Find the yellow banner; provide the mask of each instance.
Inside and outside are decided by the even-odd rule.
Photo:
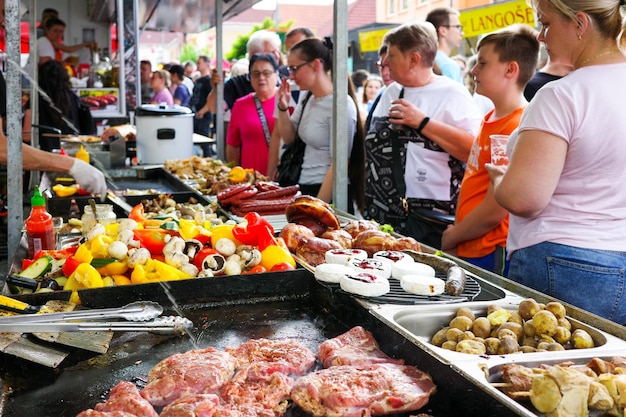
[[[371,31],[359,32],[359,49],[361,53],[374,51],[375,53],[379,49],[382,44],[382,40],[384,36],[391,28],[386,28],[384,29],[375,30]]]
[[[513,24],[522,23],[535,27],[535,17],[532,9],[527,5],[525,0],[518,0],[507,3],[461,11],[460,17],[460,21],[463,26],[464,37],[473,37],[499,29]]]

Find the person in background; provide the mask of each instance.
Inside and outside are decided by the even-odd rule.
[[[171,82],[175,87],[173,95],[174,104],[182,106],[189,107],[190,98],[191,94],[187,87],[183,82],[184,78],[184,68],[180,65],[176,64],[171,66],[169,70]]]
[[[626,230],[626,171],[624,167],[626,119],[623,114],[623,98],[626,94],[626,83],[615,81],[626,79],[625,38],[621,35],[626,28],[621,10],[623,3],[619,0],[581,0],[573,3],[560,0],[532,0],[531,4],[541,28],[538,40],[544,43],[552,63],[571,66],[575,69],[565,77],[547,84],[539,90],[522,115],[518,129],[509,139],[511,152],[508,168],[487,164],[494,187],[496,201],[510,212],[508,246],[510,257],[509,279],[622,325],[626,325],[626,244],[622,231]]]
[[[184,70],[184,76],[188,78],[192,81],[195,82],[199,75],[199,73],[197,69],[196,63],[190,60],[188,60],[183,64]]]
[[[271,136],[275,123],[274,113],[278,78],[278,63],[272,54],[263,53],[253,55],[250,60],[249,76],[255,91],[237,100],[233,106],[231,121],[228,127],[226,142],[226,160],[244,168],[252,168],[265,176],[268,164],[268,152]]]
[[[370,75],[365,82],[362,93],[359,97],[359,111],[360,111],[362,120],[366,120],[368,113],[368,109],[372,104],[378,95],[379,91],[384,87],[383,81],[381,77],[374,75]]]
[[[533,74],[537,65],[539,48],[536,31],[527,25],[517,24],[488,34],[479,41],[477,46],[478,60],[470,71],[475,78],[478,92],[487,97],[495,104],[495,108],[485,115],[480,131],[472,146],[460,190],[455,223],[443,232],[441,249],[489,271],[505,276],[508,271],[506,259],[506,242],[508,231],[508,212],[497,203],[494,197],[488,173],[484,165],[491,161],[490,135],[495,134],[509,135],[518,125],[522,113],[528,103],[523,96],[524,87]]]
[[[69,173],[79,184],[81,188],[91,193],[99,194],[102,200],[106,199],[107,191],[107,184],[103,173],[94,167],[78,159],[63,155],[51,153],[37,149],[29,145],[22,143],[22,165],[24,170],[33,171],[43,171]],[[8,165],[8,140],[1,128],[0,131],[0,164]],[[0,28],[3,32],[5,28],[5,0],[0,0]],[[0,71],[0,85],[5,85],[5,81],[2,73]],[[6,94],[6,89],[0,93]],[[6,103],[6,97],[3,98]],[[1,120],[0,124],[4,124]]]
[[[315,196],[330,203],[333,195],[333,175],[334,169],[332,156],[333,142],[333,84],[331,72],[332,64],[332,46],[328,40],[324,41],[316,38],[310,38],[297,43],[288,53],[288,59],[290,77],[301,89],[308,92],[305,97],[301,97],[293,114],[290,116],[288,109],[291,98],[290,86],[288,80],[283,79],[279,91],[278,107],[279,115],[278,122],[281,136],[287,146],[294,142],[296,133],[306,145],[299,184],[302,193]],[[348,139],[349,163],[348,169],[349,183],[347,200],[349,212],[354,212],[354,205],[362,209],[363,151],[361,124],[352,84],[349,82],[346,135],[341,137]]]
[[[42,12],[42,14],[41,19],[37,28],[37,37],[38,39],[45,35],[44,30],[44,26],[47,19],[52,17],[55,18],[59,19],[59,14],[57,10],[52,8],[45,8]]]
[[[210,60],[208,56],[204,55],[199,55],[197,62],[197,68],[200,75],[196,80],[194,84],[194,90],[190,101],[191,109],[196,114],[194,120],[194,133],[209,137],[211,134],[211,125],[213,117],[212,113],[206,113],[201,118],[197,111],[206,103],[206,99],[211,91],[212,87],[211,80],[211,75]],[[208,157],[214,154],[213,148],[211,144],[201,144],[203,156]]]
[[[280,135],[280,129],[273,129],[269,150],[267,174],[270,179],[274,179],[277,173],[277,168],[282,152],[288,147],[284,143]],[[305,27],[296,27],[288,31],[285,36],[284,46],[287,53],[296,45],[303,40],[314,37],[313,31]],[[295,109],[300,98],[300,93],[299,86],[294,82],[290,83],[291,99],[288,107],[288,111],[291,115]],[[274,113],[275,118],[280,117],[277,108]]]
[[[389,66],[390,76],[395,81],[386,88],[372,114],[370,127],[365,139],[366,161],[366,210],[364,217],[375,220],[381,224],[390,224],[396,232],[413,237],[420,242],[433,247],[439,246],[447,222],[439,220],[441,215],[454,216],[461,181],[471,146],[480,126],[481,117],[467,89],[450,78],[434,74],[433,65],[437,49],[437,37],[433,26],[428,21],[414,24],[406,24],[390,30],[382,40],[389,48],[382,65]]]
[[[557,80],[569,74],[574,68],[570,65],[552,63],[548,56],[548,58],[545,65],[533,75],[525,87],[524,94],[526,100],[531,101],[535,94],[541,87],[549,82]]]
[[[75,45],[67,45],[62,43],[63,38],[66,25],[63,21],[57,18],[51,17],[46,20],[44,27],[44,36],[37,40],[37,51],[39,59],[38,63],[40,65],[50,60],[56,60],[61,61],[61,56],[56,52],[59,51],[71,53],[84,48],[90,48],[94,45],[91,43],[82,43]]]
[[[144,104],[149,103],[154,93],[151,88],[152,66],[151,62],[148,60],[141,60],[140,65],[141,94],[141,103]]]
[[[81,129],[80,100],[76,94],[72,91],[68,71],[62,63],[52,60],[41,65],[38,72],[38,84],[42,91],[39,95],[39,109],[38,122],[40,126],[39,131],[39,145],[41,149],[50,152],[56,149],[60,149],[60,138],[56,136],[48,136],[52,131],[45,127],[58,129],[64,134],[95,134],[95,123],[87,124]],[[31,105],[30,100],[26,103],[23,124],[23,130],[28,133],[26,137],[30,142],[31,120]],[[46,97],[41,93],[45,93]]]
[[[150,88],[155,92],[150,101],[151,104],[159,104],[164,103],[170,106],[174,104],[174,100],[169,88],[171,84],[170,75],[169,71],[165,70],[157,70],[152,73]]]
[[[273,54],[280,66],[282,61],[281,56],[281,40],[277,33],[265,30],[260,30],[250,35],[247,44],[247,55],[250,57],[258,53],[269,53]],[[223,107],[225,112],[225,121],[230,121],[230,115],[229,113],[236,100],[254,91],[253,90],[248,74],[243,74],[238,76],[232,77],[224,84],[224,89],[223,93],[224,99]],[[203,107],[199,112],[201,116],[208,112],[215,113],[217,109],[216,88],[213,88],[207,99],[207,101]],[[223,80],[221,75],[215,69],[211,74],[214,87]],[[286,69],[282,69],[281,74],[285,74]]]
[[[246,58],[242,58],[238,60],[232,65],[229,73],[230,77],[235,77],[248,74],[250,61]]]
[[[379,59],[376,63],[376,66],[383,81],[383,87],[379,90],[378,94],[374,100],[370,103],[368,103],[368,113],[364,123],[364,131],[368,132],[371,124],[371,120],[373,111],[376,107],[386,87],[390,85],[393,81],[390,76],[389,65],[384,65],[384,61],[388,51],[388,45],[382,44],[378,51]]]
[[[296,27],[291,29],[285,34],[284,43],[285,53],[288,53],[296,44],[305,39],[311,38],[315,36],[312,30],[308,28],[304,27]]]
[[[353,71],[351,75],[351,80],[353,84],[355,89],[355,93],[356,97],[361,97],[363,93],[364,84],[367,79],[370,75],[368,71],[363,69],[358,69]]]
[[[463,29],[459,19],[459,12],[452,8],[444,7],[434,9],[427,14],[426,21],[431,23],[435,27],[438,39],[438,49],[434,64],[435,64],[441,74],[463,84],[462,70],[458,63],[449,57],[453,50],[457,50],[460,46],[463,38]]]

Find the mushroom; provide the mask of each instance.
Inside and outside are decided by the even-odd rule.
[[[194,265],[190,263],[186,263],[182,265],[181,265],[179,269],[183,272],[193,277],[197,277],[199,272],[198,268]]]
[[[243,263],[244,268],[249,269],[260,264],[261,260],[261,253],[258,249],[254,249],[251,251],[242,253],[242,257]]]
[[[199,240],[195,239],[190,239],[185,241],[185,247],[184,245],[183,253],[189,257],[191,259],[193,259],[198,252],[203,248],[203,245]]]
[[[109,256],[118,260],[122,260],[127,256],[128,252],[128,246],[123,242],[118,240],[111,243],[108,247],[108,252]]]
[[[117,241],[119,241],[123,243],[127,246],[134,247],[138,247],[140,243],[139,241],[134,239],[134,234],[132,230],[128,229],[125,229],[118,232]]]
[[[177,236],[173,236],[168,240],[163,249],[163,253],[166,254],[168,251],[169,253],[176,252],[183,252],[185,248],[185,242],[181,237]]]
[[[183,264],[189,263],[189,257],[182,252],[181,251],[167,252],[164,249],[164,258],[166,263],[176,268],[180,268]]]
[[[206,256],[202,262],[202,271],[209,270],[215,275],[219,274],[223,272],[225,268],[226,260],[223,255],[219,254],[220,253],[217,253]]]
[[[126,262],[129,268],[134,268],[138,265],[144,265],[151,257],[149,250],[145,248],[140,248],[134,249],[129,250],[129,256]]]
[[[215,244],[215,250],[216,250],[221,254],[227,257],[234,254],[236,251],[236,246],[234,242],[228,238],[220,238]]]
[[[200,271],[199,271],[197,275],[198,278],[202,278],[213,277],[215,276],[211,270],[209,269],[204,269]]]
[[[93,226],[85,236],[88,241],[95,239],[98,236],[106,233],[106,229],[105,228],[102,224],[98,223],[97,224]]]
[[[239,262],[234,260],[230,260],[225,263],[224,269],[224,273],[227,275],[240,275],[242,271],[242,268]]]
[[[138,224],[135,220],[127,218],[126,218],[119,220],[118,233],[119,234],[123,232],[121,231],[127,231],[127,230],[131,231],[136,229],[138,228]]]

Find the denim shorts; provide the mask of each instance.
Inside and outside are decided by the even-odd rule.
[[[514,252],[511,258],[508,278],[546,294],[622,325],[626,325],[626,252],[620,252],[580,248],[548,242],[544,242]]]

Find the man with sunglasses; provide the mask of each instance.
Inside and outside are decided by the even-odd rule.
[[[461,67],[454,60],[450,58],[451,52],[459,49],[463,36],[463,28],[460,22],[459,17],[460,13],[455,9],[447,7],[435,8],[427,14],[426,20],[434,25],[436,30],[438,39],[438,50],[435,59],[434,71],[446,76],[462,84],[463,84],[463,79]]]

